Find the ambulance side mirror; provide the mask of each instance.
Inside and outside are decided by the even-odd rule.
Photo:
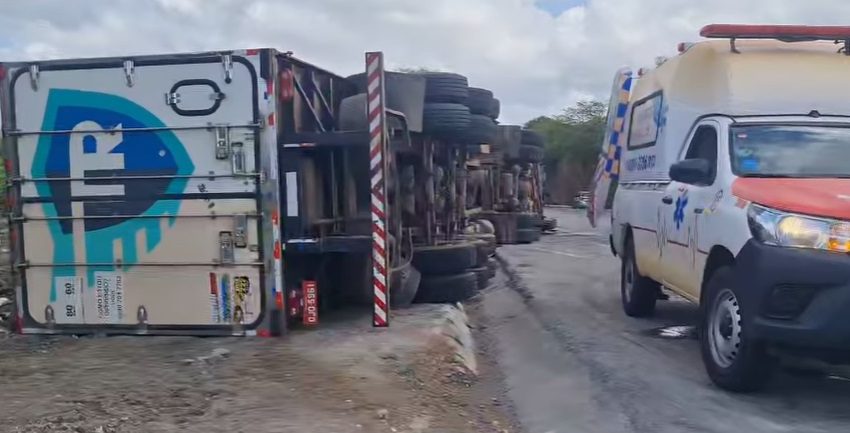
[[[687,159],[677,162],[670,167],[669,176],[674,181],[689,184],[706,184],[711,182],[712,172],[711,164],[707,159]]]

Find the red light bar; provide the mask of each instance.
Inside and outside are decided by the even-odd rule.
[[[725,38],[764,39],[775,39],[783,41],[839,40],[843,41],[850,40],[850,26],[816,26],[794,25],[748,25],[726,24],[711,24],[701,28],[700,35],[707,38]]]

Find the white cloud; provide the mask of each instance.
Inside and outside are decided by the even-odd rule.
[[[535,0],[201,0],[80,0],[72,2],[57,0],[6,1],[0,21],[0,59],[61,58],[269,46],[294,51],[296,56],[344,75],[361,71],[365,50],[384,50],[390,67],[419,66],[457,71],[468,76],[472,84],[493,89],[503,102],[503,120],[520,123],[538,115],[553,113],[581,98],[594,97],[606,100],[614,71],[625,64],[635,67],[651,65],[657,55],[673,55],[677,42],[697,40],[700,26],[712,22],[837,24],[850,15],[850,5],[844,0],[594,0],[590,0],[555,17],[535,7]]]

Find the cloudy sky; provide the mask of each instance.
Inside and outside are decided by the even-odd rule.
[[[459,72],[467,75],[474,86],[492,88],[503,101],[503,121],[520,123],[539,115],[556,113],[576,100],[593,97],[607,100],[613,74],[620,66],[648,66],[658,55],[673,55],[677,42],[698,40],[698,28],[710,22],[838,24],[850,24],[849,0],[76,0],[0,0],[0,59],[15,60],[263,47],[267,46],[292,51],[299,57],[345,76],[363,70],[363,51],[384,50],[389,67],[426,67]]]

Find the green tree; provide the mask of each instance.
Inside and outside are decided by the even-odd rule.
[[[560,203],[569,203],[578,191],[587,189],[597,163],[605,130],[606,118],[606,106],[597,100],[580,101],[574,106],[566,108],[559,114],[552,116],[542,116],[527,122],[526,127],[537,131],[544,135],[546,142],[544,164],[547,176],[547,189],[553,200]]]

